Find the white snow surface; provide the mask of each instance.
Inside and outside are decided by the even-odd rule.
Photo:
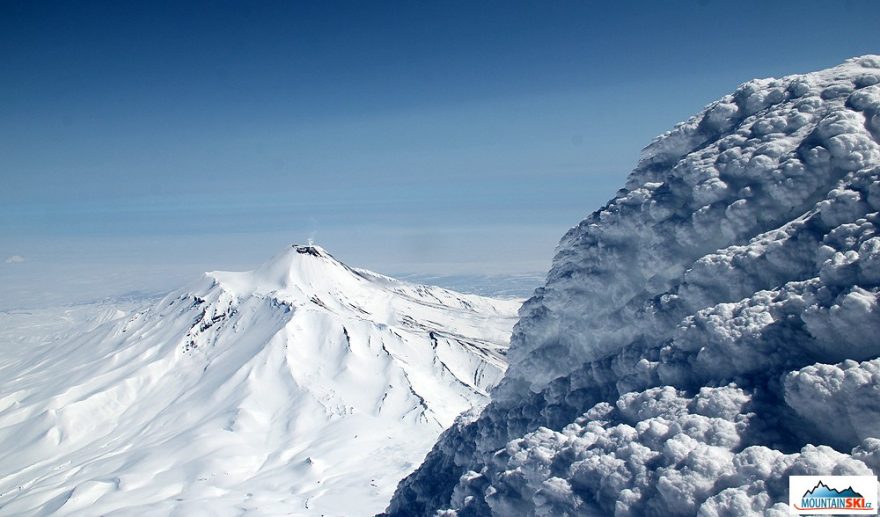
[[[503,376],[507,344],[520,302],[496,300],[403,282],[343,265],[319,247],[293,245],[255,271],[240,273],[216,272],[139,310],[120,310],[112,307],[59,309],[0,313],[0,515],[371,515],[383,510],[397,481],[420,462],[438,436],[460,412],[486,404],[488,392]]]
[[[788,475],[880,474],[880,76],[880,56],[862,56],[830,69],[804,75],[750,81],[649,144],[619,195],[568,232],[560,242],[547,282],[524,306],[511,341],[509,370],[479,417],[460,420],[442,436],[421,467],[401,483],[386,513],[393,515],[657,515],[787,515]]]

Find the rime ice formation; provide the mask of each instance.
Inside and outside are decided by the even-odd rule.
[[[458,294],[444,289],[409,284],[343,265],[317,246],[292,246],[259,269],[245,273],[208,273],[199,281],[144,310],[128,313],[110,310],[95,316],[66,310],[67,327],[56,321],[61,311],[18,315],[0,313],[0,342],[4,360],[0,372],[0,514],[5,515],[322,515],[365,515],[383,510],[397,481],[420,462],[441,431],[462,411],[485,403],[487,390],[501,379],[506,364],[504,354],[519,303]],[[27,326],[31,340],[20,340],[6,330],[15,323]],[[34,337],[44,329],[48,339]]]
[[[386,513],[393,515],[780,515],[787,515],[787,475],[880,473],[880,215],[880,56],[864,56],[818,73],[751,81],[649,144],[619,195],[563,236],[546,283],[524,306],[512,338],[507,373],[483,413],[460,420],[444,434],[419,469],[400,484]]]

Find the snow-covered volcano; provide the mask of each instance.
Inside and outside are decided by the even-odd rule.
[[[461,412],[482,404],[504,373],[506,345],[519,303],[458,294],[444,289],[410,284],[341,264],[320,247],[293,245],[255,271],[240,273],[214,272],[145,309],[131,313],[111,311],[76,325],[64,336],[23,349],[20,342],[3,343],[8,361],[0,367],[0,514],[106,515],[115,513],[171,515],[291,514],[366,515],[382,510],[398,479],[419,463],[438,435]]]

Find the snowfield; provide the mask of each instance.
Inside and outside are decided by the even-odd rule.
[[[0,313],[0,496],[1,515],[370,515],[383,510],[398,480],[417,466],[443,429],[461,412],[487,403],[487,392],[503,377],[507,344],[520,302],[495,300],[402,282],[343,265],[317,246],[292,246],[255,271],[243,273],[212,272],[185,288],[136,311],[106,307]]]
[[[509,370],[481,415],[460,420],[442,436],[422,466],[399,485],[388,515],[542,515],[705,515],[788,515],[788,475],[880,474],[880,83],[880,56],[865,56],[817,73],[751,81],[649,144],[619,195],[572,229],[561,240],[546,284],[525,305],[511,341]]]

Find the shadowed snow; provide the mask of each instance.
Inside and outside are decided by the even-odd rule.
[[[878,473],[880,427],[877,358],[880,353],[880,235],[880,56],[863,56],[828,70],[803,75],[750,81],[649,144],[619,195],[563,236],[545,285],[525,304],[511,341],[510,368],[481,415],[457,422],[441,438],[420,468],[401,483],[387,512],[392,515],[636,515],[787,515],[787,475]]]

